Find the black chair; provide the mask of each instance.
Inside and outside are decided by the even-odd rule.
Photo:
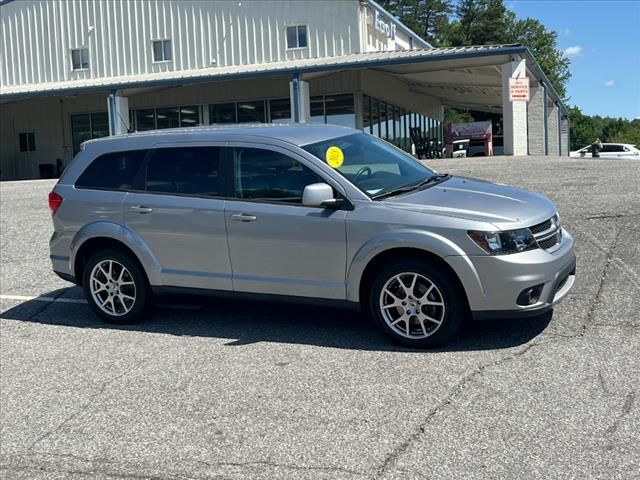
[[[429,139],[421,137],[423,136],[419,127],[411,127],[410,132],[411,140],[415,147],[415,154],[418,159],[423,158],[427,158],[429,151]]]

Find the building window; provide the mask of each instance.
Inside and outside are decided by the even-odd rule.
[[[236,104],[234,103],[224,103],[222,104],[211,104],[209,107],[209,114],[210,124],[233,124],[237,123]]]
[[[192,127],[197,126],[201,124],[201,110],[199,105],[194,106],[185,106],[179,107],[180,121],[180,127]]]
[[[164,62],[172,60],[172,45],[170,39],[161,40],[153,41],[153,62]]]
[[[310,97],[310,117],[311,123],[316,124],[325,124],[326,122],[324,107],[324,97],[322,96]]]
[[[35,151],[35,132],[26,132],[24,133],[19,133],[19,151],[24,152]]]
[[[135,111],[135,131],[141,131],[170,128],[187,127],[192,127],[201,125],[202,121],[201,112],[201,107],[197,104],[192,106],[188,106],[170,107],[154,109],[140,109]]]
[[[156,110],[157,120],[157,129],[175,128],[179,127],[179,108],[163,108]]]
[[[108,116],[106,112],[97,112],[99,113],[71,114],[72,143],[74,155],[78,153],[80,149],[80,145],[84,142],[91,139],[104,137],[109,135]]]
[[[284,98],[282,99],[274,99],[269,101],[270,113],[270,119],[271,123],[289,123],[292,121],[291,108],[291,103],[289,98]]]
[[[355,118],[354,98],[353,94],[345,94],[341,95],[329,95],[325,96],[325,105],[326,123],[329,124],[340,125],[355,128],[356,123]]]
[[[371,122],[370,133],[379,137],[380,137],[381,128],[380,124],[379,107],[379,100],[376,98],[372,98],[371,105]]]
[[[307,47],[307,27],[304,25],[300,25],[296,26],[291,26],[287,27],[287,49],[303,48]]]
[[[152,130],[156,129],[156,124],[155,109],[143,109],[141,110],[136,110],[135,115],[136,122],[135,127],[136,131],[141,131]]]
[[[82,48],[78,49],[71,49],[72,65],[72,70],[85,70],[89,68],[89,53],[88,48]]]
[[[265,101],[261,100],[259,101],[255,101],[241,102],[237,104],[237,113],[238,117],[237,119],[238,123],[266,123]]]
[[[368,132],[366,133],[371,133],[371,129],[372,125],[371,120],[371,97],[367,95],[363,95],[362,108],[362,121],[363,131]]]

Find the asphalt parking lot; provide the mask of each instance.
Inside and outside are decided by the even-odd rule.
[[[349,311],[241,301],[169,298],[143,324],[118,328],[98,322],[84,302],[80,290],[57,278],[50,270],[48,243],[51,227],[46,197],[52,181],[6,182],[0,185],[1,242],[0,259],[0,357],[1,477],[8,479],[56,478],[199,479],[413,478],[454,479],[625,479],[640,478],[640,161],[542,158],[430,160],[435,169],[492,180],[542,192],[556,201],[566,227],[576,236],[578,280],[570,296],[549,315],[526,320],[485,322],[467,325],[458,339],[439,351],[412,351],[390,345],[362,316]]]

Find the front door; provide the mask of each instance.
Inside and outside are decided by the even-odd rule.
[[[225,212],[235,291],[337,299],[346,299],[346,246],[345,211],[303,206],[301,201],[304,186],[326,180],[288,151],[274,147],[257,145],[250,148],[237,146],[230,149],[233,159],[233,199],[228,200]]]
[[[224,183],[221,173],[223,148],[216,146],[162,146],[150,151],[136,182],[135,191],[127,193],[124,203],[124,214],[127,227],[137,233],[161,265],[160,275],[165,286],[232,290],[231,273],[224,215]]]

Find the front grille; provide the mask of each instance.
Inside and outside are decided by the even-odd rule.
[[[538,244],[541,248],[546,250],[551,248],[557,244],[558,242],[557,235],[555,235],[551,237],[544,240],[539,241]]]
[[[541,223],[530,227],[531,232],[535,235],[541,232],[543,232],[547,230],[551,227],[551,219]]]
[[[543,222],[533,226],[530,229],[540,248],[548,250],[560,243],[562,236],[562,229],[559,218],[556,214],[553,217]]]

